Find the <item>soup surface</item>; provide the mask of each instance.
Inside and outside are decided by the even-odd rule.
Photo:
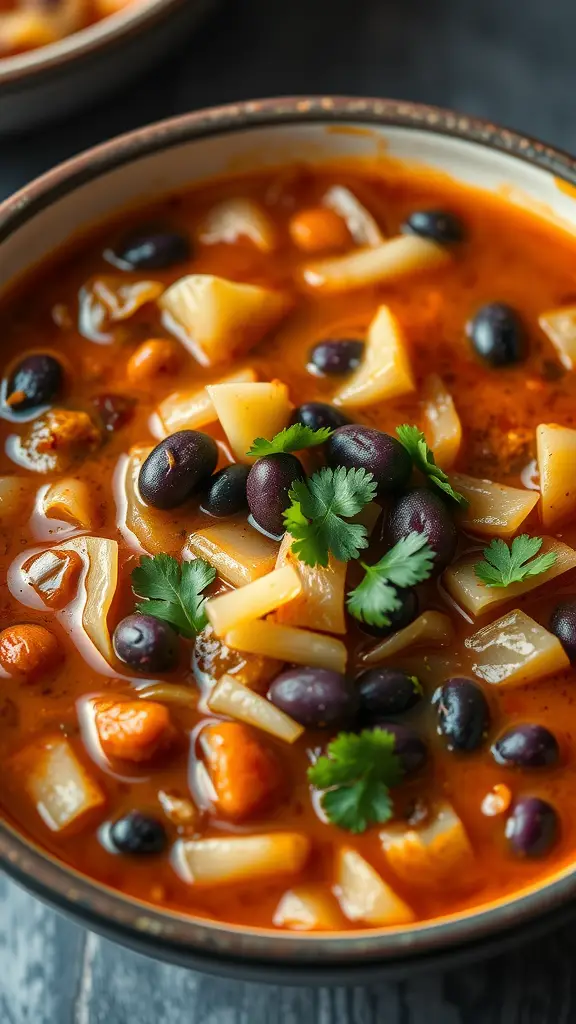
[[[1,304],[2,388],[0,399],[0,748],[3,814],[42,847],[87,875],[150,903],[228,922],[305,931],[404,925],[506,898],[571,863],[576,847],[576,819],[570,810],[576,785],[576,689],[570,659],[576,656],[575,530],[576,241],[531,214],[434,174],[384,162],[376,169],[302,166],[210,184],[108,225],[45,266]]]
[[[14,55],[53,43],[121,10],[139,0],[0,0],[0,58]]]

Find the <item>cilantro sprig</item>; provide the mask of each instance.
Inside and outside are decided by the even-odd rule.
[[[484,560],[474,565],[475,576],[488,587],[506,588],[514,583],[521,582],[528,578],[545,572],[553,566],[557,559],[557,552],[550,552],[538,555],[544,539],[524,534],[514,538],[510,546],[502,539],[494,539],[483,552]]]
[[[447,475],[436,463],[433,451],[428,446],[423,432],[416,426],[405,424],[396,428],[396,433],[400,442],[411,457],[416,468],[425,475],[431,484],[463,507],[468,505],[467,499],[453,488]]]
[[[321,805],[329,821],[353,833],[363,833],[371,824],[387,822],[392,815],[392,805],[389,789],[400,782],[403,774],[400,760],[394,752],[395,736],[384,729],[374,729],[356,733],[341,733],[328,745],[327,756],[321,756],[308,771],[308,780],[315,787],[324,791],[321,797]]]
[[[400,609],[401,605],[396,588],[411,587],[428,579],[432,572],[434,557],[434,552],[425,535],[413,531],[399,541],[374,565],[361,564],[365,572],[364,578],[358,586],[348,594],[347,603],[348,610],[355,618],[368,624],[379,627],[389,626],[391,622],[389,615]]]
[[[139,566],[132,571],[131,578],[132,588],[137,596],[146,599],[136,605],[137,611],[143,614],[151,615],[170,624],[184,637],[192,639],[205,628],[207,621],[203,591],[216,579],[216,570],[202,558],[180,564],[175,558],[166,554],[158,554],[153,557],[145,556],[141,558]]]
[[[284,521],[286,528],[293,538],[292,550],[302,562],[310,566],[327,566],[330,553],[337,559],[345,562],[357,557],[360,551],[368,545],[367,531],[364,525],[348,521],[375,497],[377,488],[373,475],[362,469],[349,469],[339,467],[335,469],[324,468],[314,474],[307,481],[295,480],[289,492],[291,505],[284,513]]]
[[[326,442],[333,432],[331,428],[326,427],[315,430],[308,426],[299,423],[295,423],[279,432],[270,440],[260,437],[255,439],[246,455],[260,457],[267,455],[297,451],[317,446]]]

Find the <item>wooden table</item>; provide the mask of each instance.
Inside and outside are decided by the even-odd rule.
[[[576,151],[576,119],[574,115],[576,4],[566,0],[440,0],[227,0],[219,14],[174,58],[119,97],[65,125],[0,144],[0,196],[6,194],[54,163],[104,138],[171,113],[241,98],[290,93],[331,92],[394,96],[437,103],[486,116]],[[514,953],[444,975],[421,976],[409,982],[351,989],[286,989],[218,980],[152,962],[123,950],[69,922],[0,877],[0,1024],[570,1024],[576,1020],[576,999],[572,981],[576,944],[573,929],[567,928]]]

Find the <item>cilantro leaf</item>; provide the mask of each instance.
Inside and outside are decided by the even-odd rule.
[[[494,539],[483,552],[485,560],[474,565],[475,576],[488,587],[507,587],[514,583],[523,581],[528,578],[545,572],[553,566],[557,559],[557,552],[549,552],[535,557],[539,552],[543,542],[542,538],[524,534],[513,539],[510,548],[503,539]]]
[[[284,512],[284,524],[294,539],[292,549],[299,559],[310,566],[327,566],[330,552],[340,561],[348,561],[358,556],[359,551],[366,547],[368,543],[366,527],[348,521],[376,496],[376,484],[373,475],[362,469],[347,469],[339,466],[337,469],[324,468],[305,481],[295,480],[289,492],[291,506]]]
[[[325,443],[333,432],[331,428],[326,427],[315,430],[308,426],[299,423],[295,423],[279,432],[270,440],[260,437],[255,439],[246,455],[260,457],[271,454],[298,451]]]
[[[436,464],[434,454],[427,444],[424,434],[418,427],[405,424],[396,428],[398,439],[411,457],[416,468],[426,476],[432,485],[439,489],[463,507],[468,505],[467,499],[461,494],[453,489],[446,473]]]
[[[131,577],[132,587],[136,595],[147,599],[135,605],[139,613],[151,615],[169,623],[186,638],[192,639],[206,626],[205,599],[201,593],[216,579],[216,571],[210,564],[200,559],[180,564],[171,555],[159,554],[153,557],[145,556],[141,558],[139,566],[132,571]]]
[[[389,788],[399,783],[403,774],[400,761],[394,752],[395,735],[382,728],[355,733],[341,733],[328,745],[327,756],[322,756],[308,771],[308,779],[311,784],[324,791],[320,800],[326,815],[331,822],[349,831],[357,833],[364,832],[372,823],[385,823],[392,816],[392,805],[389,794]]]
[[[347,601],[348,610],[354,617],[371,625],[381,627],[390,625],[389,615],[402,607],[396,588],[410,587],[429,578],[433,567],[434,553],[425,535],[413,531],[394,545],[378,562],[371,566],[361,563],[366,572],[364,578],[358,586],[349,593]]]

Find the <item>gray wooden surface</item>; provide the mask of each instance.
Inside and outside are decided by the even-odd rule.
[[[443,104],[510,124],[569,149],[576,150],[576,118],[574,114],[576,11],[573,0],[227,0],[221,11],[182,52],[125,93],[65,125],[0,144],[0,197],[54,163],[106,137],[171,113],[236,99],[285,93],[332,92],[394,96]],[[436,974],[401,983],[358,989],[286,989],[218,980],[152,962],[110,944],[62,918],[0,876],[0,1024],[571,1024],[576,1021],[576,996],[572,980],[576,943],[569,927],[513,953],[443,975]]]

